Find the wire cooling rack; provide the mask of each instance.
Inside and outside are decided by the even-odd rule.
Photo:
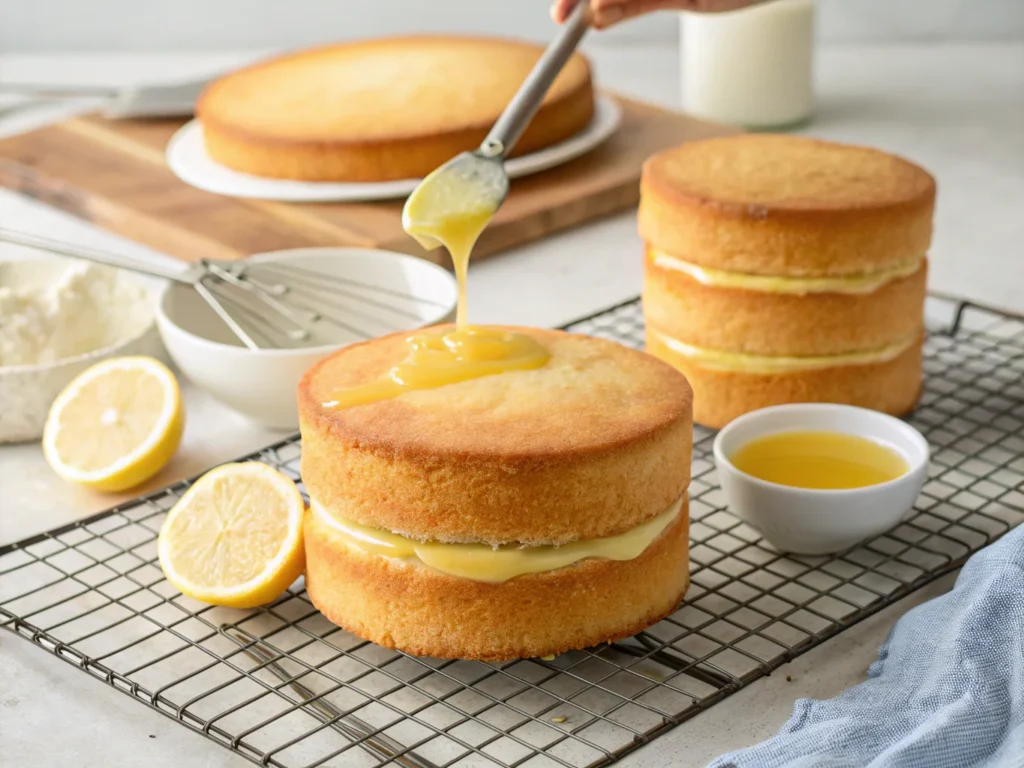
[[[69,526],[0,548],[0,625],[212,740],[261,765],[370,767],[387,763],[409,768],[492,766],[597,766],[609,763],[948,571],[1024,519],[1024,320],[961,302],[931,299],[928,314],[938,319],[926,343],[924,394],[911,421],[928,437],[934,455],[915,517],[889,532],[836,557],[782,556],[726,511],[711,459],[712,431],[695,430],[691,508],[691,588],[677,612],[627,641],[559,656],[497,664],[417,658],[369,644],[331,625],[313,608],[300,582],[271,606],[247,612],[207,606],[180,595],[164,580],[156,560],[155,538],[167,511],[189,485],[180,484]],[[638,347],[643,341],[639,303],[630,302],[568,326],[574,331],[607,337]],[[299,481],[300,441],[293,437],[247,458],[263,460]]]

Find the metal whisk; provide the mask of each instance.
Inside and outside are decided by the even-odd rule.
[[[189,286],[204,300],[240,342],[251,349],[310,346],[316,344],[319,330],[326,325],[365,340],[393,329],[394,320],[421,320],[422,315],[414,310],[418,304],[443,308],[443,303],[398,290],[278,261],[222,260],[201,260],[184,270],[166,270],[131,258],[118,256],[0,227],[0,240],[56,254],[172,281]]]

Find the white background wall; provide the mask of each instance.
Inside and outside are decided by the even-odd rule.
[[[107,50],[149,50],[289,47],[330,40],[404,32],[453,31],[496,33],[545,40],[550,34],[546,0],[0,0],[0,52],[21,52]],[[820,0],[820,36],[827,40],[925,40],[948,39],[987,40],[1024,39],[1024,0]],[[605,40],[675,40],[677,25],[669,14],[657,14],[606,33]]]

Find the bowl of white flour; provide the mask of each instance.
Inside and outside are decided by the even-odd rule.
[[[83,262],[48,260],[0,261],[0,443],[33,440],[41,436],[49,407],[61,390],[79,373],[104,358],[126,355],[164,355],[155,327],[150,293],[130,276],[117,270]]]

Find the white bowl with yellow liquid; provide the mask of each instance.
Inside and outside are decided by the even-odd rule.
[[[300,378],[311,365],[343,346],[390,333],[417,329],[454,320],[457,295],[456,281],[447,270],[426,261],[400,253],[362,248],[321,247],[276,251],[249,257],[252,262],[275,262],[325,275],[347,278],[415,298],[402,300],[377,292],[375,299],[404,310],[403,314],[352,299],[341,291],[329,312],[340,324],[318,324],[319,331],[311,346],[252,350],[242,345],[225,324],[193,289],[173,282],[166,287],[157,303],[156,317],[162,340],[176,366],[196,385],[227,406],[266,427],[284,430],[298,429],[296,389]]]
[[[926,479],[930,449],[923,435],[906,422],[879,412],[845,405],[808,403],[776,406],[753,411],[734,420],[717,434],[713,447],[718,478],[730,510],[782,552],[817,555],[842,551],[892,528],[908,517]],[[800,455],[801,450],[810,450],[810,461]]]

